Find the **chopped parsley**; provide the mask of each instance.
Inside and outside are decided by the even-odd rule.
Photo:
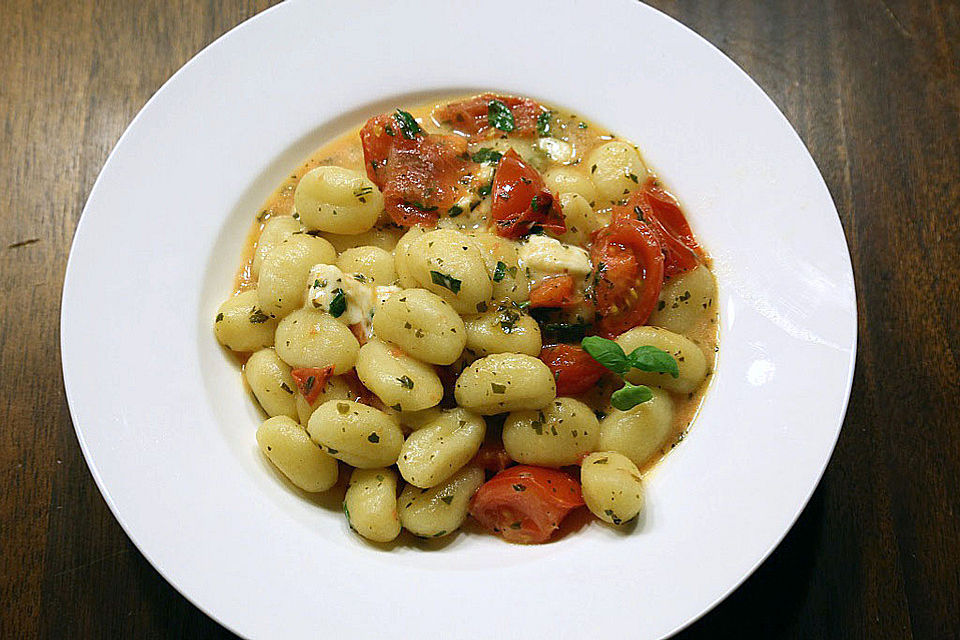
[[[495,383],[491,383],[491,389],[493,393],[498,394],[504,394],[506,390],[506,385],[502,384]]]
[[[221,311],[221,313],[218,313],[216,317],[215,322],[220,322],[224,319],[224,315]]]
[[[552,111],[547,111],[540,114],[537,118],[536,131],[542,137],[546,137],[550,135]]]
[[[451,217],[456,217],[462,214],[463,210],[460,206],[456,205],[452,205],[448,210],[448,215]]]
[[[493,127],[502,131],[509,133],[513,131],[515,127],[514,117],[511,111],[504,103],[499,100],[493,99],[488,104],[488,123]]]
[[[405,375],[397,379],[401,386],[407,389],[414,389],[414,382],[409,376]]]
[[[330,315],[336,318],[340,317],[345,312],[347,305],[347,300],[345,294],[342,289],[336,289],[334,297],[330,303],[329,310]]]
[[[258,324],[263,323],[269,320],[269,316],[259,309],[254,307],[251,311],[249,322]]]
[[[379,443],[380,439],[379,435],[377,433],[373,432],[372,431],[367,438],[368,441],[372,443]]]
[[[409,113],[398,108],[394,117],[398,124],[404,137],[411,140],[423,130],[421,128],[413,116]]]
[[[495,163],[499,161],[503,155],[499,152],[490,148],[485,147],[480,149],[472,155],[472,161],[479,164],[488,162]]]
[[[440,272],[431,270],[430,273],[432,282],[446,288],[456,294],[461,290],[462,281],[451,276]]]
[[[506,274],[507,270],[507,266],[503,261],[498,261],[496,265],[492,279],[494,282],[498,282],[502,281]]]

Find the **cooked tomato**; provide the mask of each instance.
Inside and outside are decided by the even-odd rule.
[[[558,345],[543,347],[539,357],[553,373],[556,383],[558,396],[566,396],[582,393],[592,388],[605,373],[606,369],[578,345],[558,344]]]
[[[470,502],[470,514],[484,526],[510,542],[525,543],[541,543],[548,540],[566,515],[573,509],[583,505],[580,484],[570,476],[557,470],[525,465],[518,465],[504,470],[480,487]]]
[[[503,237],[517,238],[529,233],[537,226],[556,234],[562,234],[567,230],[559,203],[548,189],[538,172],[522,160],[516,152],[511,149],[501,157],[497,167],[492,189],[493,199],[491,209],[491,216],[495,233]]]
[[[385,408],[384,403],[360,381],[355,369],[351,370],[342,376],[342,377],[347,384],[350,390],[351,399],[355,401],[381,410]]]
[[[664,258],[657,235],[643,222],[632,216],[628,204],[615,208],[611,223],[594,233],[591,257],[594,268],[594,296],[597,313],[602,317],[596,326],[597,334],[610,338],[644,323],[656,306],[663,282],[664,272]]]
[[[291,370],[291,375],[294,379],[300,392],[308,403],[312,405],[325,387],[329,379],[333,374],[334,367],[332,365],[324,368],[296,368]]]
[[[513,462],[503,445],[499,444],[485,443],[481,447],[470,463],[493,473],[498,473],[509,467]]]
[[[376,116],[366,123],[360,132],[367,174],[383,193],[385,210],[397,224],[408,227],[416,225],[435,226],[441,213],[446,213],[452,205],[466,193],[468,179],[475,166],[467,153],[467,141],[459,136],[424,133],[408,114],[399,111],[397,114]]]
[[[559,275],[545,279],[537,286],[530,291],[529,308],[565,308],[579,304],[583,300],[576,292],[575,282],[573,277],[569,275]]]
[[[433,115],[438,122],[448,124],[457,131],[476,139],[480,139],[493,136],[499,131],[490,121],[490,102],[499,101],[508,108],[513,118],[513,128],[511,134],[517,136],[534,136],[537,132],[537,118],[547,110],[531,99],[497,95],[488,93],[465,100],[442,105],[434,110]]]
[[[651,177],[644,185],[643,190],[632,195],[623,211],[627,211],[633,216],[647,223],[657,236],[664,256],[664,274],[668,277],[693,269],[698,265],[703,253],[676,199],[662,188],[656,180]]]
[[[355,323],[348,326],[350,330],[358,341],[361,346],[362,346],[368,342],[366,332],[363,327],[360,323]]]

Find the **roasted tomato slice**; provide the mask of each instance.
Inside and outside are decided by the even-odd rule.
[[[470,463],[493,473],[498,473],[509,467],[514,462],[506,451],[502,444],[485,443],[481,447]]]
[[[596,326],[597,334],[610,338],[644,323],[656,306],[664,279],[664,258],[657,235],[643,222],[632,216],[629,204],[615,208],[611,223],[595,232],[592,239],[591,259],[594,267],[594,296],[597,314],[602,317]]]
[[[511,149],[501,157],[497,167],[492,189],[493,198],[491,210],[494,232],[502,237],[517,238],[528,234],[537,226],[556,234],[562,234],[567,230],[559,203],[548,189],[538,172],[522,160],[516,152]]]
[[[538,103],[527,98],[497,95],[488,93],[437,107],[433,113],[433,117],[438,123],[447,124],[455,130],[468,136],[475,140],[491,137],[499,132],[508,133],[517,136],[534,136],[537,132],[537,119],[548,111]],[[491,123],[491,102],[499,102],[509,110],[513,122],[512,129],[496,128],[495,123],[500,122],[497,118],[497,105],[492,106],[495,115]]]
[[[592,388],[606,372],[605,368],[578,345],[558,344],[558,345],[543,347],[539,357],[551,370],[555,378],[558,396],[564,396],[573,395],[585,392]]]
[[[439,217],[467,192],[470,175],[475,168],[467,153],[467,141],[459,136],[424,133],[409,114],[398,110],[397,114],[376,116],[366,123],[360,133],[367,173],[370,179],[383,191],[385,210],[397,224],[407,227],[416,225],[435,226]]]
[[[291,375],[294,379],[300,392],[308,403],[312,405],[317,399],[329,380],[333,373],[334,368],[332,365],[324,368],[296,368],[291,370]]]
[[[676,199],[661,187],[656,180],[652,178],[647,180],[642,190],[632,195],[623,211],[628,211],[634,217],[645,222],[657,235],[664,257],[664,271],[666,278],[695,268],[703,257],[703,253]]]
[[[569,511],[584,504],[579,483],[569,475],[557,470],[525,465],[518,465],[504,470],[480,487],[470,502],[470,514],[484,526],[508,541],[519,543],[541,543],[548,540]]]
[[[544,279],[541,283],[530,291],[529,308],[566,308],[578,305],[582,300],[581,296],[576,293],[575,279],[569,275],[559,275]]]

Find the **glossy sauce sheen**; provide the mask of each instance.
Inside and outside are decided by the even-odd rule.
[[[286,178],[259,209],[249,232],[242,256],[242,265],[236,277],[234,291],[239,293],[256,285],[251,266],[258,239],[266,221],[276,215],[289,215],[293,206],[294,192],[301,178],[310,170],[320,165],[335,165],[364,172],[364,158],[358,133],[359,125],[319,148]],[[719,350],[719,317],[717,305],[713,305],[684,335],[702,348],[707,361],[707,380],[691,394],[672,394],[674,411],[672,433],[661,450],[661,455],[651,457],[640,469],[646,471],[657,463],[659,459],[682,441],[697,415],[709,386]],[[543,174],[551,168],[565,166],[589,172],[585,164],[590,151],[608,141],[622,139],[578,114],[549,105],[553,115],[551,136],[572,144],[576,160],[566,164],[552,161],[543,152],[543,164],[535,167]],[[332,240],[338,251],[353,246],[374,244],[390,251],[406,230],[393,224],[387,215],[383,215],[375,228],[380,233],[375,241],[370,241],[370,234],[362,234],[361,242],[351,242],[349,235]],[[439,126],[431,116],[436,107],[469,96],[454,96],[436,101],[411,107],[402,107],[418,119],[424,131],[432,133],[450,133],[450,129]],[[442,217],[438,228],[453,228],[465,230],[486,229],[488,225],[489,204],[477,209],[477,216],[459,216],[453,225],[453,219]],[[610,379],[604,378],[594,390],[576,396],[594,409],[606,406],[613,390]],[[602,223],[608,222],[614,201],[603,202],[599,196],[592,204],[594,213]],[[708,254],[703,260],[708,268],[711,264]],[[497,140],[493,139],[482,144],[488,146]],[[331,234],[322,234],[329,239]]]

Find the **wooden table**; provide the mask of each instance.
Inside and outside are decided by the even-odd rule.
[[[849,243],[857,279],[860,337],[856,379],[842,436],[823,481],[795,527],[764,565],[724,603],[681,635],[685,638],[759,637],[958,638],[960,628],[960,270],[960,5],[954,0],[830,0],[809,3],[790,0],[657,0],[653,4],[691,26],[740,64],[779,105],[809,147],[835,199]],[[1,1],[0,40],[5,44],[0,73],[0,286],[0,474],[0,637],[205,637],[230,635],[175,592],[134,548],[108,510],[81,457],[64,399],[59,362],[59,299],[69,246],[82,206],[109,151],[138,109],[177,68],[218,35],[272,3],[265,1]]]

